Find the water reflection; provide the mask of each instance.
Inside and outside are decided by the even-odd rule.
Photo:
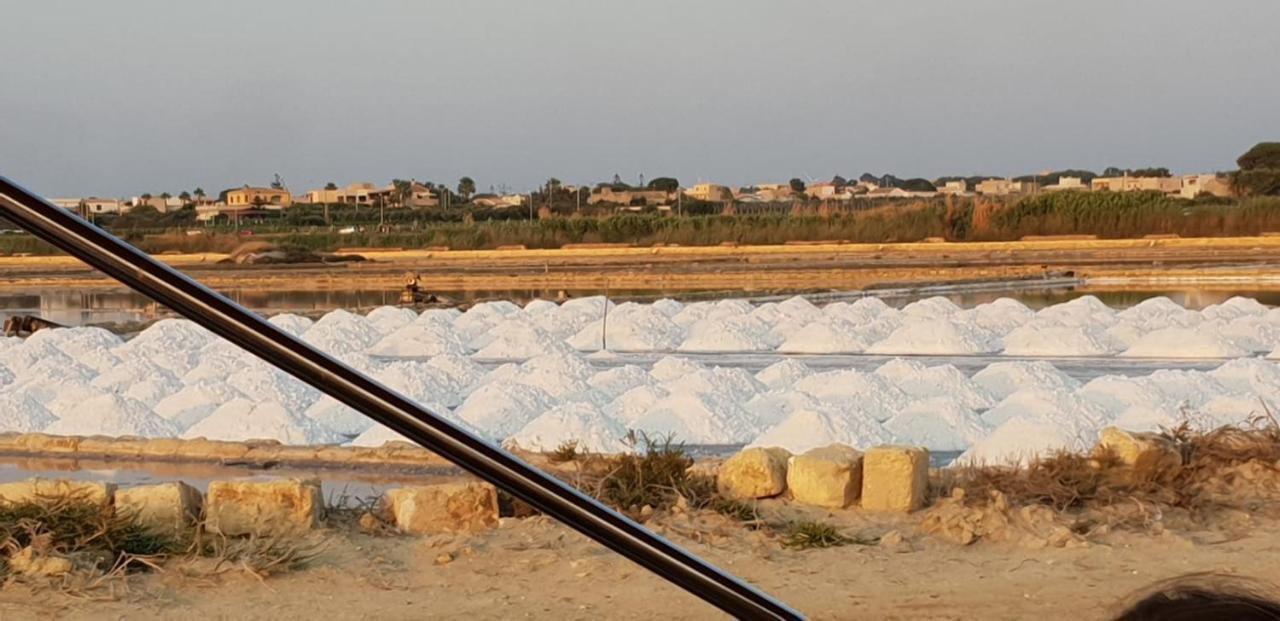
[[[902,306],[922,297],[941,295],[966,308],[1004,297],[1012,297],[1033,308],[1041,308],[1089,294],[1116,308],[1128,307],[1155,296],[1166,296],[1188,308],[1199,309],[1239,295],[1254,298],[1266,305],[1280,305],[1280,289],[1252,287],[1222,288],[1189,287],[1183,288],[1100,288],[1084,285],[1047,288],[992,288],[975,291],[955,291],[941,294],[929,293],[892,294],[881,296],[891,305]],[[64,325],[80,325],[139,322],[169,316],[169,311],[146,297],[123,288],[51,289],[0,292],[0,315],[34,314]],[[286,312],[317,313],[339,308],[365,311],[380,306],[398,304],[399,290],[358,289],[298,290],[266,290],[255,288],[230,288],[219,291],[243,306],[267,314]],[[648,301],[664,296],[687,301],[731,297],[817,293],[829,295],[831,290],[795,289],[764,292],[664,290],[609,290],[613,299]],[[602,290],[591,289],[571,290],[514,289],[497,291],[436,291],[462,303],[505,298],[521,304],[535,298],[554,299],[602,294]]]

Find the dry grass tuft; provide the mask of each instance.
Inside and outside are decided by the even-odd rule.
[[[561,464],[573,462],[577,460],[579,456],[578,451],[578,441],[566,441],[558,446],[556,449],[547,455],[548,460],[553,464]]]
[[[878,538],[849,537],[843,534],[833,526],[822,522],[806,521],[787,523],[782,535],[782,542],[785,547],[798,550],[821,548],[839,547],[849,545],[874,545],[880,542]]]

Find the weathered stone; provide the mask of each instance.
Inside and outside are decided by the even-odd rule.
[[[0,502],[14,504],[36,502],[48,500],[73,499],[97,506],[106,506],[110,504],[116,487],[113,483],[56,479],[33,478],[24,481],[0,484]]]
[[[1131,476],[1136,480],[1149,481],[1163,480],[1175,474],[1182,461],[1180,452],[1171,440],[1157,434],[1149,433],[1130,432],[1114,427],[1108,427],[1101,430],[1097,452],[1110,452],[1127,468]]]
[[[70,573],[73,568],[72,562],[64,557],[36,553],[35,549],[31,546],[26,546],[11,556],[8,561],[9,569],[15,573],[27,576],[38,577],[55,577]]]
[[[294,533],[316,528],[323,512],[322,492],[319,480],[300,480],[292,479],[266,482],[226,481],[210,482],[205,501],[206,526],[210,531],[230,536],[243,535],[277,535]]]
[[[45,454],[52,453],[74,453],[78,451],[82,438],[78,436],[59,436],[37,433],[28,433],[15,436],[12,440],[12,445],[25,451]]]
[[[181,482],[172,482],[153,485],[139,486],[120,489],[115,494],[116,513],[134,518],[142,526],[154,532],[169,535],[180,534],[193,525],[199,517],[203,499],[202,494],[195,488]]]
[[[833,444],[828,446],[814,449],[791,458],[787,472],[787,486],[796,502],[809,505],[832,508],[843,508],[853,504],[861,494],[862,480],[862,453],[848,446],[839,444]]]
[[[499,510],[496,488],[486,483],[473,482],[404,487],[388,490],[383,496],[384,510],[400,532],[415,534],[424,534],[478,531],[498,526]]]
[[[869,449],[864,456],[861,506],[865,509],[876,511],[909,512],[917,510],[923,506],[928,485],[928,473],[929,455],[927,450],[919,447],[893,446],[882,446]]]
[[[791,454],[783,448],[750,448],[742,451],[725,461],[719,468],[717,479],[717,487],[720,493],[730,498],[743,499],[755,499],[776,496],[785,491],[787,478],[787,463]]]

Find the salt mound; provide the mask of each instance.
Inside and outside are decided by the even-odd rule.
[[[414,322],[395,330],[375,343],[368,351],[369,355],[388,357],[425,357],[449,354],[454,355],[464,355],[470,352],[451,326],[430,322]]]
[[[1096,405],[1113,414],[1118,415],[1134,406],[1147,406],[1156,408],[1175,409],[1167,401],[1168,397],[1154,386],[1147,378],[1138,378],[1113,375],[1106,375],[1091,380],[1076,392],[1078,396],[1091,403]]]
[[[523,308],[523,312],[527,315],[537,315],[545,312],[552,311],[559,308],[559,305],[555,302],[538,298],[536,298],[527,302]]]
[[[903,313],[890,307],[880,299],[875,297],[864,297],[851,304],[844,302],[838,302],[829,304],[823,308],[824,315],[858,325],[870,323],[879,319],[898,319]]]
[[[1035,312],[1020,302],[1010,298],[1003,297],[991,302],[979,305],[973,309],[957,314],[965,320],[972,322],[976,325],[997,335],[1005,335],[1030,321],[1036,316]]]
[[[1178,316],[1184,313],[1188,310],[1165,296],[1151,297],[1116,314],[1123,320],[1140,320],[1155,317]]]
[[[697,302],[686,306],[677,314],[671,318],[677,325],[688,327],[700,321],[707,320],[726,320],[732,318],[740,320],[746,319],[754,309],[751,304],[743,300],[728,299],[714,302]]]
[[[916,301],[909,304],[902,309],[903,313],[909,316],[930,319],[945,318],[961,312],[963,310],[950,300],[941,296],[935,296]]]
[[[134,338],[115,348],[113,353],[122,359],[132,358],[146,358],[178,375],[184,375],[198,364],[200,350],[219,337],[191,321],[183,319],[163,319],[147,328]]]
[[[285,444],[309,445],[316,444],[333,444],[341,442],[343,438],[335,432],[325,428],[304,416],[293,413],[285,406],[276,402],[254,403],[246,399],[235,399],[222,405],[182,433],[181,437],[187,439],[204,438],[212,440],[240,441],[253,440],[275,440]]]
[[[669,317],[650,306],[623,304],[610,314],[607,320],[592,321],[568,339],[569,346],[582,351],[595,351],[601,349],[603,335],[605,344],[609,349],[621,351],[665,351],[675,349],[686,338],[685,330],[673,322]]]
[[[1207,374],[1229,390],[1240,392],[1254,392],[1265,395],[1273,395],[1280,394],[1280,365],[1274,363],[1255,358],[1239,358],[1227,362]]]
[[[635,450],[625,440],[629,431],[618,421],[609,417],[593,406],[583,403],[571,403],[558,406],[538,416],[510,438],[511,442],[523,448],[534,451],[549,452],[569,443],[575,443],[578,450],[593,453],[616,454]]]
[[[1268,415],[1268,411],[1275,412],[1275,405],[1256,396],[1246,395],[1219,395],[1208,400],[1196,410],[1192,417],[1194,422],[1199,423],[1200,428],[1209,430],[1224,426],[1246,426],[1252,421]]]
[[[917,446],[922,446],[934,451],[962,451],[987,436],[990,430],[984,422],[973,411],[949,397],[934,397],[914,403],[883,423],[884,429],[895,436],[899,442]]]
[[[675,300],[667,298],[663,298],[653,302],[651,306],[668,317],[673,317],[684,309],[683,304]]]
[[[824,411],[829,413],[839,411],[805,393],[786,389],[780,389],[767,392],[757,395],[743,404],[742,408],[756,419],[757,424],[767,429],[782,422],[793,413],[804,411]]]
[[[0,391],[0,431],[21,433],[38,432],[58,420],[55,416],[23,390],[19,388]]]
[[[115,437],[130,436],[153,438],[174,436],[178,430],[172,423],[156,415],[144,404],[117,394],[104,394],[84,401],[80,406],[46,427],[43,432],[56,435],[99,435]]]
[[[669,437],[677,441],[695,444],[731,444],[749,441],[761,431],[754,418],[745,412],[735,401],[717,393],[702,393],[681,392],[670,394],[655,403],[633,422],[633,428],[652,437]]]
[[[822,411],[802,410],[792,413],[784,420],[753,439],[748,447],[780,447],[797,454],[816,448],[837,443],[861,448],[894,443],[894,438],[877,423],[863,418],[843,416],[839,414]]]
[[[482,379],[486,373],[485,369],[468,358],[455,355],[439,355],[433,357],[427,362],[428,366],[438,369],[444,373],[450,380],[454,384],[465,387],[474,384]]]
[[[462,394],[467,387],[444,370],[427,362],[417,361],[397,361],[371,374],[377,380],[386,386],[418,402],[440,404],[446,407],[452,407],[460,404]]]
[[[275,402],[285,407],[292,413],[300,414],[320,398],[320,391],[281,371],[274,369],[264,371],[249,369],[232,374],[226,380],[227,385],[241,392],[250,400],[257,403]]]
[[[706,369],[704,365],[683,357],[667,356],[654,363],[650,371],[651,375],[660,382],[668,382],[698,371]]]
[[[1011,419],[1026,415],[1033,415],[1041,418],[1054,420],[1075,427],[1101,428],[1109,422],[1110,416],[1106,411],[1090,402],[1076,398],[1072,393],[1050,391],[1039,389],[1025,389],[1011,394],[981,416],[988,425],[999,426]]]
[[[1269,352],[1280,343],[1280,328],[1258,316],[1243,316],[1226,321],[1222,320],[1213,320],[1196,327],[1200,330],[1213,330],[1238,347],[1250,352]]]
[[[855,408],[864,415],[875,421],[885,421],[895,413],[902,410],[910,401],[906,394],[878,375],[849,369],[814,374],[796,383],[793,388],[798,391],[806,393],[824,403],[837,405],[846,404],[851,408]]]
[[[173,375],[162,376],[158,375],[143,379],[129,386],[122,394],[127,397],[138,401],[150,407],[155,405],[162,400],[178,392],[184,388],[184,383]]]
[[[30,336],[27,341],[38,343],[44,341],[71,357],[81,364],[98,372],[105,372],[119,363],[119,358],[111,351],[123,343],[122,339],[109,331],[94,327],[75,327],[40,330]]]
[[[662,387],[653,385],[641,385],[628,390],[603,407],[605,413],[625,424],[632,425],[657,404],[661,400],[667,397],[670,393]]]
[[[1146,378],[1149,383],[1163,394],[1171,403],[1196,407],[1219,395],[1229,393],[1228,389],[1208,374],[1197,371],[1163,369],[1154,372]]]
[[[991,407],[997,401],[988,391],[972,381],[952,365],[947,364],[930,367],[900,359],[896,359],[886,363],[876,370],[876,374],[886,379],[908,396],[918,399],[945,397],[970,410],[979,410]]]
[[[474,357],[482,359],[526,359],[546,353],[572,353],[572,349],[562,340],[558,340],[522,319],[506,320],[489,330],[489,342],[475,353]]]
[[[1229,321],[1244,317],[1253,317],[1262,318],[1268,313],[1270,309],[1255,299],[1238,296],[1234,296],[1221,304],[1212,305],[1202,309],[1201,314],[1207,319]]]
[[[173,423],[179,431],[185,430],[206,417],[223,404],[232,400],[245,398],[243,394],[219,380],[204,380],[188,385],[179,391],[164,398],[154,405],[153,410],[155,414]]]
[[[185,384],[191,384],[206,380],[224,380],[232,374],[246,370],[253,369],[264,372],[268,369],[269,365],[253,355],[226,341],[217,341],[201,350],[198,365],[180,377]]]
[[[1096,326],[1046,325],[1034,322],[1014,330],[1004,337],[1003,344],[1004,354],[1022,356],[1107,356],[1119,352],[1124,345]]]
[[[1116,322],[1116,312],[1093,295],[1086,295],[1069,301],[1044,308],[1036,313],[1036,319],[1046,325],[1094,325],[1107,326]]]
[[[329,312],[303,333],[302,339],[313,346],[327,353],[334,355],[363,352],[382,338],[383,334],[365,317],[340,309]]]
[[[149,378],[163,378],[166,383],[179,384],[181,383],[173,372],[148,358],[131,356],[125,359],[116,367],[93,378],[91,383],[93,387],[106,391],[122,393],[128,390],[134,384]]]
[[[997,399],[1002,399],[1022,389],[1038,389],[1052,392],[1071,391],[1079,387],[1079,383],[1046,361],[1011,361],[993,363],[977,373],[971,378],[975,383],[984,388]]]
[[[672,393],[685,392],[700,394],[713,393],[733,401],[740,401],[748,399],[764,389],[764,385],[760,383],[749,373],[742,368],[716,367],[702,369],[664,383],[661,385]]]
[[[689,325],[687,338],[679,345],[678,350],[688,352],[741,352],[764,351],[772,349],[777,343],[770,342],[768,335],[771,327],[749,316],[739,315],[731,315],[723,317],[709,317]]]
[[[12,371],[8,367],[1,363],[0,364],[0,387],[7,386],[14,383],[16,379],[16,377]]]
[[[34,383],[12,387],[22,390],[36,400],[47,399],[41,403],[47,410],[55,416],[61,418],[78,412],[84,403],[89,400],[110,393],[93,387],[86,383],[72,382],[65,382],[52,385],[42,385]]]
[[[957,355],[991,353],[1000,350],[999,342],[991,332],[970,324],[957,323],[947,319],[924,319],[909,322],[896,329],[886,338],[866,348],[868,353],[881,354],[914,354]]]
[[[410,309],[392,306],[381,306],[369,312],[366,317],[370,325],[383,334],[390,334],[412,323],[418,319],[418,314]]]
[[[861,353],[867,349],[868,345],[859,335],[859,330],[857,326],[837,318],[822,318],[824,319],[809,323],[789,334],[784,342],[776,349],[782,353],[818,354]]]
[[[613,399],[634,388],[641,386],[653,385],[656,381],[648,371],[640,367],[632,365],[625,365],[594,374],[588,381],[589,385]]]
[[[1024,412],[1006,420],[986,437],[978,441],[955,461],[960,465],[1005,465],[1027,463],[1037,458],[1047,456],[1059,451],[1086,452],[1096,444],[1097,433],[1058,419],[1032,412]]]
[[[601,318],[601,313],[583,305],[568,305],[529,317],[534,325],[556,338],[561,340],[568,339],[582,330],[589,324]],[[648,310],[648,306],[626,303],[616,307],[610,306],[609,318],[611,322],[614,314],[634,311],[637,307]]]
[[[296,337],[301,337],[315,322],[308,318],[296,314],[288,313],[282,313],[274,315],[267,321],[284,331]]]
[[[1188,412],[1167,406],[1142,403],[1138,403],[1124,409],[1114,420],[1114,426],[1127,430],[1142,432],[1157,432],[1163,429],[1173,429],[1185,422],[1193,424]]]
[[[79,365],[72,357],[58,349],[50,343],[37,341],[25,343],[8,349],[3,352],[4,363],[20,380],[27,369],[38,363],[47,361],[51,364],[62,365]]]
[[[552,407],[555,400],[544,391],[536,387],[505,381],[496,381],[484,385],[472,393],[454,412],[457,417],[488,438],[500,441],[514,434],[539,415]]]
[[[793,359],[786,359],[775,363],[755,374],[755,379],[769,389],[776,389],[789,387],[799,380],[812,375],[813,371],[805,364]]]

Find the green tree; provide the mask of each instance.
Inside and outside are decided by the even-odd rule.
[[[936,191],[936,187],[932,183],[925,179],[921,178],[914,178],[903,181],[899,187],[908,191],[921,192],[931,192]]]
[[[679,187],[679,183],[676,178],[668,177],[657,177],[649,181],[647,185],[648,189],[671,192],[677,191]]]
[[[334,191],[338,189],[338,187],[335,182],[330,181],[324,186],[324,190],[329,191]]]
[[[173,196],[169,193],[167,192],[163,192],[160,194],[160,198],[167,200]]]
[[[465,198],[469,198],[476,193],[476,183],[470,176],[465,176],[460,178],[457,187],[458,194],[462,195]]]
[[[184,190],[179,195],[179,199],[185,203],[191,201],[191,194]]]
[[[1280,142],[1263,142],[1257,144],[1236,160],[1241,170],[1248,170],[1265,169],[1280,170]]]
[[[405,205],[412,194],[412,182],[401,179],[392,179],[392,197],[395,204],[401,205]]]
[[[798,193],[804,192],[806,188],[806,185],[804,181],[798,178],[793,178],[789,180],[789,185],[792,190]]]
[[[193,195],[198,199],[202,199],[206,196],[205,192],[202,188],[198,187],[193,191]]]

